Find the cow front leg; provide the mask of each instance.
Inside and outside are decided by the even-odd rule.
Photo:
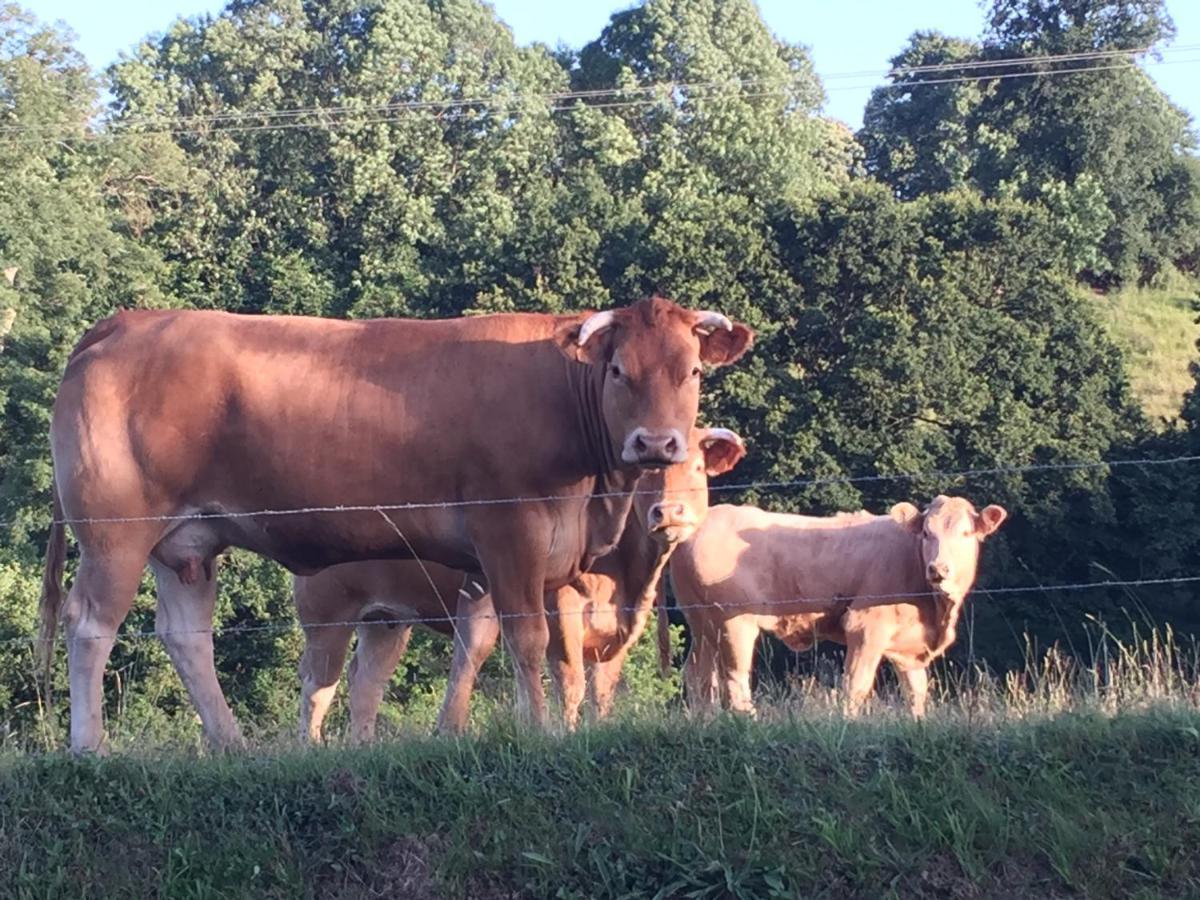
[[[583,659],[584,637],[584,602],[575,589],[569,586],[546,594],[545,600],[549,633],[548,655],[551,665],[551,671],[561,708],[564,726],[569,732],[577,729],[580,711],[586,692],[586,673]]]
[[[902,668],[893,664],[896,669],[899,680],[913,718],[919,720],[925,717],[928,689],[928,668],[919,666]]]
[[[195,564],[187,572],[187,581],[173,569],[154,559],[151,564],[157,586],[156,630],[200,717],[206,739],[210,745],[219,748],[239,745],[242,740],[240,729],[224,696],[216,673],[213,642],[214,615],[217,587],[214,569]]]
[[[873,688],[878,668],[882,659],[883,644],[879,637],[864,630],[848,630],[846,634],[847,642],[844,676],[847,691],[846,714],[852,717],[857,716]]]
[[[591,680],[590,684],[591,704],[596,721],[603,720],[611,714],[614,705],[615,693],[620,681],[622,669],[630,647],[627,645],[620,648],[610,659],[593,664],[591,668]]]
[[[388,685],[406,651],[412,631],[412,625],[393,627],[377,624],[363,624],[358,627],[358,642],[348,670],[351,739],[356,742],[366,742],[374,739],[378,712]]]
[[[492,652],[500,635],[500,627],[490,595],[481,591],[473,581],[459,597],[456,610],[453,659],[445,696],[437,723],[437,730],[444,734],[460,734],[465,730],[469,716],[470,700],[479,670]]]
[[[719,648],[724,676],[724,685],[729,708],[735,712],[748,714],[752,716],[756,714],[751,691],[751,677],[755,647],[760,631],[756,621],[748,617],[739,617],[728,620],[722,630]]]
[[[688,654],[684,664],[684,682],[687,707],[694,713],[702,716],[711,712],[716,706],[720,698],[718,661],[719,623],[701,619],[692,626],[692,638]]]

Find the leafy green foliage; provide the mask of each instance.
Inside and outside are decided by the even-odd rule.
[[[1101,283],[1158,278],[1173,265],[1195,270],[1200,182],[1193,153],[1197,142],[1184,112],[1172,104],[1139,66],[1112,60],[1039,64],[1043,77],[1010,77],[1024,69],[977,67],[990,60],[1097,51],[1142,51],[1171,37],[1174,28],[1161,1],[1111,2],[1104,0],[995,0],[991,8],[990,29],[980,44],[919,31],[892,61],[894,67],[950,65],[936,74],[902,71],[891,85],[876,89],[865,113],[862,137],[869,169],[907,198],[966,185],[991,197],[1017,196],[1042,203],[1053,211],[1072,240],[1071,268]],[[1097,66],[1097,71],[1056,76],[1055,72]],[[957,63],[976,65],[975,69],[955,69]]]

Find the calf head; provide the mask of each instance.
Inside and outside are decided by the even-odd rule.
[[[622,464],[654,468],[685,462],[688,454],[688,439],[698,412],[702,366],[723,366],[737,361],[752,343],[753,331],[717,313],[687,310],[664,298],[654,297],[621,309],[592,314],[561,326],[556,336],[559,346],[570,359],[603,368],[601,411],[608,437]]]
[[[1008,516],[1004,507],[992,504],[978,511],[964,498],[939,495],[921,512],[910,503],[898,503],[891,509],[890,515],[919,535],[921,561],[926,579],[934,590],[948,596],[961,599],[969,592],[976,578],[980,548],[984,540],[998,529]]]
[[[746,454],[743,440],[735,432],[721,428],[696,428],[691,431],[686,460],[658,471],[649,472],[640,479],[634,503],[635,514],[651,538],[662,545],[673,546],[689,539],[706,517],[708,509],[708,479],[729,472]]]

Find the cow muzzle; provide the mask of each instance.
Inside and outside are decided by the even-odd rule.
[[[652,537],[670,544],[678,543],[689,538],[696,528],[696,520],[690,509],[684,503],[674,502],[657,503],[647,511],[647,529]]]
[[[640,427],[635,429],[627,436],[622,452],[622,461],[628,464],[635,464],[647,467],[658,468],[687,461],[687,441],[681,433],[674,429],[655,431]]]

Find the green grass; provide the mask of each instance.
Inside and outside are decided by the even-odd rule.
[[[60,754],[10,758],[0,764],[0,893],[7,897],[444,897],[1051,897],[1195,897],[1200,886],[1200,713],[1186,707],[1162,707],[1108,717],[1096,711],[977,727],[964,720],[919,725],[899,720],[851,723],[827,720],[626,723],[561,738],[530,736],[502,726],[460,742],[425,739],[359,750],[343,749],[205,758],[167,754],[76,760]]]
[[[11,749],[0,753],[0,897],[483,897],[763,898],[776,897],[1200,897],[1200,658],[1167,630],[1122,643],[1102,629],[1089,664],[1053,651],[1030,659],[1026,671],[1002,676],[941,667],[928,720],[912,723],[887,687],[863,719],[847,720],[829,683],[811,676],[762,692],[758,722],[724,716],[702,723],[636,685],[613,722],[566,735],[533,734],[514,727],[498,705],[477,734],[459,741],[429,737],[416,729],[373,747],[301,749],[282,737],[264,738],[246,753],[214,756],[118,733],[117,755],[101,759]]]
[[[1132,389],[1147,416],[1161,428],[1178,416],[1184,393],[1195,384],[1188,365],[1197,359],[1196,342],[1200,334],[1192,304],[1200,285],[1180,279],[1166,288],[1129,289],[1092,298],[1109,333],[1127,357]]]

